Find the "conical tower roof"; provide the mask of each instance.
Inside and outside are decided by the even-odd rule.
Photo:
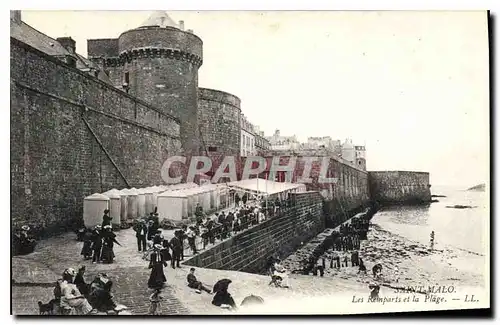
[[[168,27],[170,27],[179,28],[178,24],[164,11],[154,11],[146,21],[139,26],[140,27],[145,27],[158,26],[163,28]]]

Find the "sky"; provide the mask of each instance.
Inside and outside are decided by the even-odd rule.
[[[175,21],[184,20],[186,29],[192,29],[203,41],[203,64],[199,71],[199,86],[225,91],[240,97],[242,112],[268,136],[278,128],[282,135],[295,135],[304,142],[309,136],[330,136],[335,139],[352,138],[356,144],[366,145],[368,170],[409,170],[431,172],[431,184],[467,187],[489,181],[489,57],[487,19],[486,12],[406,11],[368,12],[355,11],[261,12],[174,11],[168,13]],[[115,38],[125,31],[139,26],[151,15],[150,11],[23,11],[22,16],[26,23],[52,37],[71,36],[76,42],[77,52],[87,56],[86,39]]]

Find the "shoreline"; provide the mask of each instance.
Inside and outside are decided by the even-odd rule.
[[[358,267],[351,264],[350,257],[350,252],[334,252],[332,248],[325,250],[326,262],[324,278],[339,279],[367,284],[376,282],[383,287],[392,288],[427,288],[435,286],[487,289],[485,275],[487,271],[485,266],[486,256],[478,253],[465,250],[447,247],[431,250],[428,246],[409,239],[393,232],[386,230],[371,219],[366,241],[361,241],[359,255],[363,260],[367,269],[367,274],[358,274]],[[285,260],[290,273],[299,268],[298,261],[304,258],[305,254],[312,255],[313,251],[307,249],[309,242],[318,242],[318,237],[324,237],[324,231],[304,245],[300,252],[294,253]],[[346,254],[349,260],[349,267],[330,268],[330,258],[336,254],[340,254],[341,262]],[[380,278],[375,282],[372,274],[372,267],[379,262],[383,267]],[[427,294],[423,290],[421,294]]]

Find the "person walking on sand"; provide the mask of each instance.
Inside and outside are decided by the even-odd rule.
[[[343,265],[346,267],[348,267],[348,258],[347,253],[345,256],[344,254]]]
[[[362,272],[366,275],[367,274],[367,270],[362,259],[360,257],[359,260],[359,265],[358,274]]]
[[[433,250],[434,248],[434,244],[435,234],[433,230],[430,235],[430,249]]]
[[[355,266],[359,266],[359,256],[357,251],[353,251],[351,254],[351,262],[353,267]]]

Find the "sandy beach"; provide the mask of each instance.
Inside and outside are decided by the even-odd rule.
[[[489,285],[487,285],[487,256],[459,249],[447,247],[438,247],[438,249],[431,250],[429,246],[416,242],[384,229],[372,221],[367,239],[361,242],[359,253],[364,262],[367,269],[367,274],[359,274],[357,266],[351,266],[350,252],[335,252],[330,248],[324,253],[327,257],[324,278],[333,281],[346,281],[366,287],[366,292],[369,292],[368,285],[375,282],[381,285],[380,297],[389,297],[400,295],[403,291],[407,293],[413,291],[425,299],[432,296],[442,298],[441,304],[446,308],[454,309],[459,308],[475,308],[488,306]],[[347,255],[349,262],[348,267],[330,268],[330,257],[340,254],[341,260]],[[383,266],[380,278],[374,279],[371,269],[377,262]],[[467,296],[472,294],[476,297],[481,296],[481,306],[477,304],[472,305],[465,302]],[[398,305],[395,310],[400,309],[405,310],[402,305]],[[298,268],[298,262],[294,265],[289,269]],[[290,256],[287,260],[295,260],[294,256]],[[425,311],[430,308],[421,306]],[[412,308],[418,305],[413,303]]]
[[[354,278],[358,281],[365,282],[372,281],[371,268],[378,263],[382,264],[383,268],[380,282],[389,285],[400,287],[413,287],[438,285],[443,286],[449,286],[476,287],[485,288],[485,256],[479,255],[456,249],[447,248],[440,250],[431,250],[426,246],[385,230],[376,224],[371,224],[367,240],[362,241],[359,253],[367,268],[368,276],[358,275],[358,267],[343,267],[339,269],[331,269],[328,262],[325,276],[330,276],[344,278]],[[334,252],[330,249],[326,253],[330,255]]]

